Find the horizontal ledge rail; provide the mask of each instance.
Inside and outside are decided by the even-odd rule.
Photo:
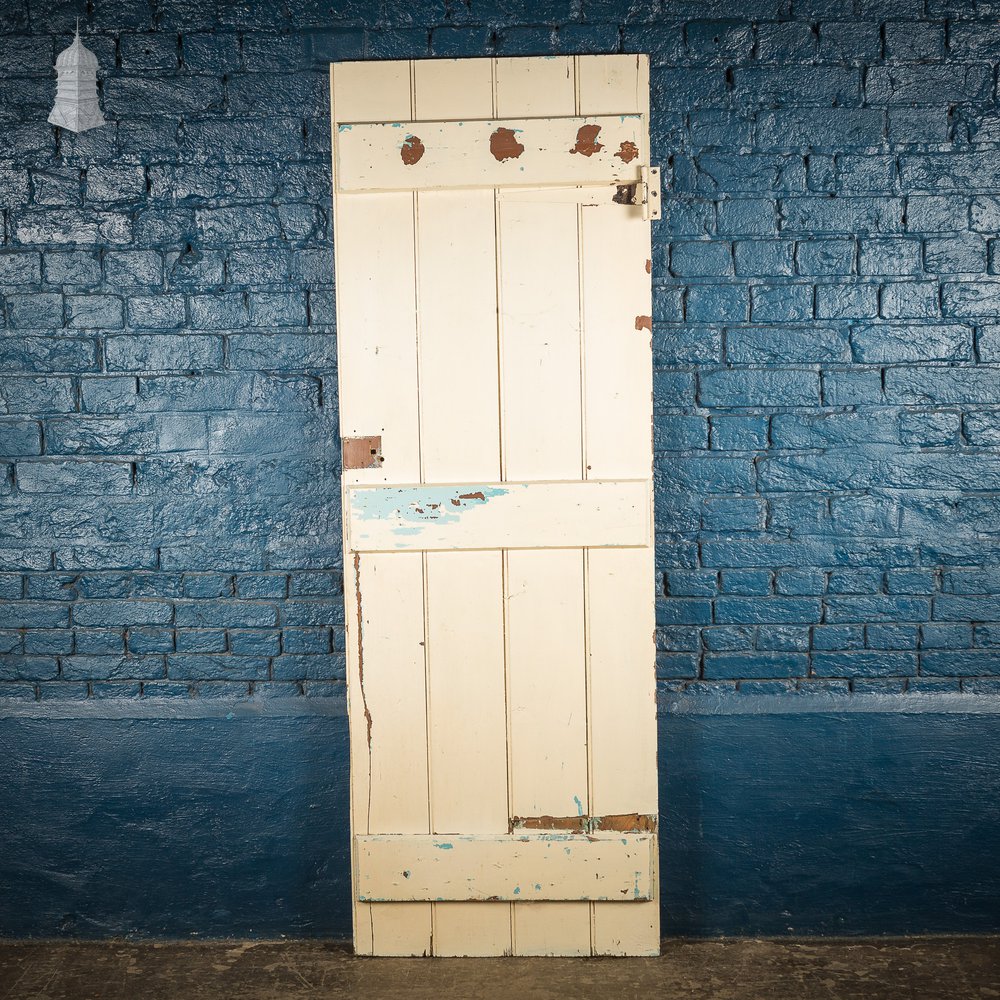
[[[357,897],[362,902],[587,900],[629,902],[654,898],[653,834],[595,833],[591,834],[541,833],[529,835],[361,835],[356,837]]]
[[[649,480],[610,481],[473,483],[457,485],[349,486],[346,507],[349,550],[359,552],[373,552],[519,548],[645,547],[651,543],[651,484]]]
[[[642,115],[630,114],[598,117],[532,118],[427,122],[339,123],[335,137],[337,190],[342,193],[514,186],[522,187],[588,184],[636,184],[640,179],[641,167],[649,163]]]

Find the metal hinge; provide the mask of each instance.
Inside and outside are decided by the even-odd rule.
[[[642,200],[637,202],[641,205],[643,220],[657,220],[661,218],[660,177],[660,168],[651,166],[642,166],[641,171],[641,180],[637,188],[637,197]]]

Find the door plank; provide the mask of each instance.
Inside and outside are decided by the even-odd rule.
[[[334,201],[334,248],[337,286],[338,372],[341,433],[346,437],[378,437],[389,457],[380,466],[342,471],[343,483],[388,482],[419,475],[419,440],[416,433],[417,401],[415,324],[411,307],[417,293],[413,268],[413,199],[405,194],[366,198],[337,197]],[[351,731],[351,798],[352,860],[356,859],[353,834],[370,832],[369,797],[375,793],[367,748],[367,707],[360,683],[363,667],[361,624],[362,558],[347,550],[345,562],[349,572],[353,562],[355,582],[347,585],[348,712]],[[338,120],[363,118],[384,120],[412,113],[409,63],[402,62],[352,63],[330,65],[332,133],[336,137]],[[413,954],[429,953],[431,942],[430,907],[423,904],[379,908],[355,901],[353,911],[356,951],[361,954],[384,953],[386,948]],[[405,802],[404,811],[412,811],[421,785],[419,780]],[[382,557],[363,557],[366,576]],[[380,584],[368,601],[370,612],[379,604]],[[408,569],[419,565],[420,556],[406,556]],[[376,813],[378,822],[389,822],[384,815]],[[335,155],[333,165],[335,185],[337,172]],[[349,243],[350,253],[340,252]]]
[[[360,656],[354,702],[363,717],[355,741],[363,753],[366,742],[370,782],[365,814],[355,817],[355,830],[360,833],[429,833],[427,753],[413,751],[426,746],[424,643],[425,638],[422,593],[422,556],[417,553],[355,555],[357,610],[361,641]],[[387,903],[370,907],[373,948],[377,954],[410,955],[431,954],[431,909],[429,904]]]
[[[651,540],[648,480],[629,481],[471,483],[457,486],[353,487],[348,492],[350,544],[355,551],[383,551],[518,548],[557,548],[591,546],[648,546]]]
[[[582,479],[582,405],[580,383],[578,229],[576,204],[519,200],[498,194],[500,334],[504,479]],[[529,816],[587,813],[586,702],[583,638],[583,552],[564,550],[549,552],[516,551],[507,553],[508,709],[510,715],[511,805],[514,815]],[[496,115],[501,116],[565,116],[577,114],[575,57],[537,60],[497,59],[496,64]],[[553,902],[514,905],[514,954],[590,954],[589,905]],[[564,724],[547,729],[543,718],[532,732],[529,715],[517,712],[519,692],[535,667]],[[555,782],[546,796],[517,761],[525,762],[535,746],[540,754],[563,754],[566,770],[549,776]],[[552,803],[550,808],[533,810],[539,799]]]
[[[640,179],[640,166],[649,164],[640,157],[644,119],[637,115],[487,119],[341,124],[338,147],[338,190],[342,192],[365,192],[475,188],[632,184]]]
[[[508,825],[507,776],[507,745],[503,643],[502,558],[499,551],[427,554],[427,597],[429,688],[428,696],[431,826],[435,834],[502,834]],[[511,948],[510,906],[503,904],[487,904],[435,903],[434,953],[440,955],[503,954]],[[441,898],[443,893],[434,893],[425,898]]]
[[[443,899],[450,900],[606,900],[617,906],[629,901],[649,899],[652,890],[652,847],[656,838],[649,834],[595,833],[586,835],[549,833],[529,835],[377,836],[359,837],[358,896],[370,901]]]
[[[579,296],[577,205],[508,199],[501,193],[499,204],[501,342],[503,377],[504,479],[512,480],[580,479],[582,438]]]
[[[511,814],[524,817],[585,815],[588,811],[583,583],[583,560],[581,550],[512,550],[507,553],[508,700],[510,721]],[[588,954],[590,949],[589,909],[577,903],[515,904],[515,954]]]
[[[417,193],[419,369],[421,406],[422,482],[455,482],[469,476],[496,481],[500,474],[494,198],[492,190]],[[432,827],[435,832],[504,833],[507,821],[506,708],[504,695],[502,558],[500,552],[430,552],[426,553],[428,716]],[[490,59],[420,61],[413,63],[414,115],[418,118],[491,117],[493,109],[493,67]],[[434,955],[498,955],[511,951],[511,915],[508,903],[434,902]]]
[[[626,476],[645,479],[651,500],[652,412],[650,233],[638,209],[621,206],[582,207],[582,252],[587,478]],[[654,816],[657,811],[654,615],[650,581],[654,578],[652,549],[589,549],[587,556],[590,755],[592,808],[596,815],[621,811],[623,805]],[[649,116],[648,60],[645,56],[617,55],[596,60],[578,59],[580,114],[604,114],[608,108]],[[627,907],[593,903],[593,946],[597,954],[657,954],[659,950],[659,913],[656,898]],[[643,145],[641,162],[649,162]]]

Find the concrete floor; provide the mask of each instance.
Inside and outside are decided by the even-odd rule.
[[[215,1000],[278,1000],[405,997],[409,1000],[492,1000],[565,998],[615,1000],[639,997],[669,1000],[889,1000],[1000,998],[1000,937],[858,940],[787,940],[667,941],[659,959],[465,959],[415,960],[354,958],[344,945],[319,942],[134,943],[0,942],[0,1000]]]

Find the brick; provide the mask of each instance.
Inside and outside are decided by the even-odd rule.
[[[702,373],[699,382],[699,400],[703,406],[764,406],[815,405],[819,400],[819,381],[817,372],[797,369],[785,370],[748,369],[710,371]]]
[[[856,360],[865,363],[884,363],[924,361],[967,361],[972,359],[972,331],[970,327],[957,324],[939,324],[935,325],[913,324],[902,325],[880,323],[855,326],[851,332],[851,346]]]
[[[794,322],[811,319],[813,312],[813,285],[791,284],[751,285],[751,320],[756,323],[771,323]]]
[[[144,197],[146,192],[146,179],[143,167],[124,164],[91,166],[87,171],[86,190],[86,200],[91,203],[134,202]]]
[[[41,454],[41,425],[35,421],[11,420],[0,420],[0,454],[10,458],[14,458],[37,455]]]
[[[907,229],[913,233],[936,232],[964,232],[970,225],[970,199],[964,195],[932,195],[928,196],[912,196],[907,199]],[[996,218],[1000,223],[1000,206]],[[981,199],[977,198],[972,200],[973,205]]]
[[[817,107],[813,108],[787,108],[771,111],[763,111],[757,116],[756,141],[761,150],[777,149],[785,151],[800,148],[828,149],[838,151],[846,147],[877,147],[882,144],[885,131],[885,112],[876,108]]]
[[[725,242],[708,242],[699,241],[672,244],[670,263],[671,273],[680,277],[695,277],[725,276],[733,274],[733,260],[731,243]]]
[[[878,286],[873,284],[822,284],[816,286],[816,317],[823,320],[838,319],[868,319],[877,318],[879,311]]]
[[[811,24],[800,21],[784,21],[776,23],[762,23],[757,26],[756,57],[763,62],[782,64],[793,62],[811,62],[817,53],[818,34]]]
[[[859,273],[863,275],[889,276],[908,275],[920,275],[922,271],[921,244],[915,240],[897,239],[865,239],[859,242]]]
[[[809,234],[841,234],[893,233],[903,231],[903,199],[889,197],[850,196],[830,198],[810,197],[790,197],[781,202],[782,223],[781,228],[783,233],[802,232]]]
[[[125,633],[122,629],[98,628],[79,628],[73,630],[75,652],[84,655],[105,655],[122,656],[125,652]],[[143,652],[143,650],[137,649],[133,652]]]
[[[961,424],[960,415],[955,411],[937,410],[933,411],[904,411],[900,413],[900,440],[905,445],[911,445],[922,448],[939,447],[957,444]]]
[[[857,68],[842,66],[805,66],[785,65],[780,67],[758,66],[736,67],[733,72],[733,88],[736,99],[742,103],[752,102],[766,107],[794,104],[797,108],[814,105],[825,109],[834,106],[850,107],[859,103],[861,90],[861,73]]]
[[[307,320],[306,299],[304,292],[251,292],[248,297],[249,305],[249,322],[251,326],[271,328],[285,326],[304,326]]]
[[[687,321],[694,323],[733,322],[745,321],[748,317],[749,303],[748,289],[741,285],[693,285],[688,288],[686,297],[685,314]]]
[[[992,74],[988,65],[962,65],[951,62],[948,66],[920,65],[871,66],[867,71],[865,79],[865,98],[872,105],[897,104],[928,104],[977,102],[988,99],[992,86]]]
[[[820,240],[810,239],[796,243],[795,260],[798,274],[812,276],[830,275],[850,275],[854,270],[855,252],[855,242],[850,239],[832,239]]]
[[[80,289],[90,288],[100,283],[102,275],[99,253],[92,251],[48,251],[42,256],[44,280],[48,284]]]
[[[967,281],[965,282],[946,282],[941,286],[942,311],[945,316],[967,317],[972,318],[1000,316],[1000,282]]]
[[[847,329],[816,326],[795,327],[791,326],[760,327],[729,328],[726,335],[726,359],[731,362],[745,364],[763,364],[814,363],[848,361],[850,357]]]
[[[131,220],[124,214],[83,209],[53,209],[16,214],[12,213],[12,230],[17,243],[33,245],[100,245],[104,244],[119,245],[128,243],[132,237]]]
[[[75,408],[72,381],[68,378],[38,376],[20,377],[5,375],[0,381],[0,413],[15,414],[39,414],[72,412]],[[2,365],[3,354],[0,350],[0,365]]]
[[[247,320],[247,307],[243,293],[222,293],[210,295],[192,295],[189,300],[191,323],[192,329],[228,329],[245,327]]]
[[[15,294],[6,295],[8,326],[14,329],[60,329],[63,325],[63,296],[58,293]]]
[[[769,236],[777,233],[776,205],[773,201],[766,199],[739,198],[721,201],[718,206],[718,233],[736,236]]]
[[[104,272],[107,283],[116,289],[129,288],[144,288],[148,286],[160,287],[163,277],[163,258],[159,252],[151,250],[138,250],[134,251],[109,251],[104,258]]]
[[[940,274],[962,273],[979,274],[986,272],[987,258],[986,242],[980,237],[972,234],[958,237],[940,237],[927,239],[924,244],[924,265],[927,271]]]
[[[1000,674],[1000,651],[972,650],[928,650],[920,654],[921,672],[927,675],[944,676],[979,676]]]
[[[69,295],[65,298],[67,326],[72,329],[96,329],[100,330],[119,329],[124,326],[124,309],[122,300],[116,296],[104,295]]]
[[[167,670],[167,677],[177,680],[267,680],[270,660],[266,657],[253,656],[186,654],[177,653],[166,656]]]
[[[243,656],[277,656],[281,651],[280,633],[276,630],[229,630],[228,635],[229,649],[234,655]]]
[[[705,678],[717,679],[791,677],[802,675],[808,671],[809,657],[803,654],[783,652],[779,653],[753,652],[755,653],[708,653],[705,657]]]
[[[266,627],[276,625],[278,619],[276,606],[253,602],[214,600],[177,602],[175,623],[179,626],[208,627]]]
[[[127,493],[131,491],[132,480],[131,465],[126,463],[95,461],[70,460],[66,461],[22,461],[17,464],[17,479],[21,492],[32,494],[95,495],[110,495]]]
[[[186,323],[186,311],[184,297],[179,295],[158,294],[156,295],[134,295],[129,297],[127,301],[128,326],[147,329],[178,329]]]
[[[907,652],[840,651],[836,652],[815,652],[812,657],[813,672],[820,677],[867,677],[916,675],[917,669],[917,654]]]
[[[910,319],[935,318],[941,314],[940,303],[940,288],[936,282],[894,282],[884,286],[880,296],[879,311],[881,316],[887,319]]]
[[[723,450],[762,450],[768,448],[768,419],[764,416],[713,415],[710,419],[711,429],[711,448]]]
[[[297,680],[346,679],[346,656],[342,653],[334,653],[303,655],[290,655],[286,653],[273,659],[273,675],[276,679]]]
[[[743,276],[764,276],[768,277],[789,276],[795,273],[795,244],[791,241],[751,240],[739,240],[734,244],[735,274]]]
[[[772,576],[770,572],[765,570],[733,570],[727,569],[720,572],[720,592],[727,595],[756,596],[767,596],[772,591]]]
[[[939,59],[944,56],[945,40],[944,23],[912,22],[888,22],[885,26],[885,54],[888,62],[918,62]]]
[[[152,335],[109,337],[105,342],[105,355],[108,369],[112,371],[157,371],[174,372],[180,370],[202,370],[222,367],[223,351],[221,337],[203,336],[161,334]]]
[[[878,60],[881,56],[882,44],[880,34],[880,24],[876,21],[866,21],[854,19],[849,21],[825,21],[819,25],[819,54],[822,61],[850,64],[867,63]],[[851,14],[855,13],[852,8],[844,12]]]

